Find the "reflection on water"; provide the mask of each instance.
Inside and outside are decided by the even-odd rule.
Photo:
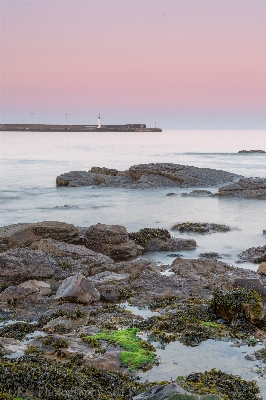
[[[156,353],[160,361],[159,365],[144,373],[137,373],[142,381],[150,380],[148,381],[174,380],[179,376],[186,376],[193,372],[201,372],[208,371],[215,368],[229,374],[239,375],[242,379],[249,380],[254,379],[258,384],[261,391],[260,396],[266,400],[266,379],[251,371],[251,369],[265,365],[260,361],[250,361],[244,358],[247,354],[251,354],[263,346],[260,344],[250,348],[246,345],[238,347],[232,347],[232,342],[228,341],[222,341],[208,340],[195,347],[188,347],[178,342],[173,342],[162,349],[157,343],[157,349]]]

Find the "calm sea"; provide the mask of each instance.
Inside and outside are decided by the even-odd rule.
[[[218,223],[226,224],[236,229],[231,232],[206,235],[183,235],[173,232],[174,236],[195,237],[198,245],[196,250],[178,252],[183,256],[193,258],[204,252],[218,252],[224,261],[234,265],[238,253],[252,246],[265,245],[266,236],[261,234],[266,227],[266,200],[202,198],[184,198],[179,195],[188,189],[174,189],[138,190],[84,187],[78,188],[55,188],[56,175],[73,170],[88,170],[93,166],[103,166],[123,170],[135,164],[144,163],[168,162],[221,169],[247,176],[266,177],[266,154],[238,154],[239,149],[266,149],[266,131],[166,131],[162,133],[65,133],[1,132],[1,225],[48,220],[64,221],[80,226],[89,226],[96,223],[122,224],[131,232],[146,227],[159,227],[169,229],[176,223],[188,221]],[[148,254],[144,256],[167,264],[173,261],[168,256],[169,252]],[[251,264],[240,264],[246,268],[257,269]],[[169,192],[176,192],[177,196],[169,197],[165,195]],[[218,190],[212,188],[213,193]]]
[[[198,247],[194,250],[177,252],[185,257],[193,258],[204,252],[218,252],[224,262],[257,270],[257,266],[252,264],[235,264],[238,253],[250,247],[266,244],[266,235],[261,234],[266,227],[266,201],[228,198],[184,198],[179,195],[188,189],[133,190],[91,187],[71,188],[66,187],[56,188],[55,181],[57,175],[73,170],[88,170],[93,166],[103,166],[123,170],[135,164],[144,163],[168,162],[221,169],[247,176],[266,177],[266,154],[238,154],[239,149],[266,149],[266,132],[230,131],[168,131],[161,133],[35,133],[1,132],[1,225],[48,220],[64,221],[80,226],[89,226],[99,222],[109,224],[123,224],[130,232],[146,227],[159,227],[169,229],[175,223],[188,221],[218,223],[226,224],[236,229],[230,232],[205,235],[190,235],[173,232],[174,237],[195,237]],[[261,396],[266,399],[266,381],[251,370],[261,362],[244,360],[245,354],[254,352],[254,348],[242,347],[238,348],[230,346],[230,342],[217,342],[209,340],[194,348],[189,348],[176,341],[163,349],[157,349],[157,355],[162,358],[162,362],[151,370],[140,374],[141,380],[174,379],[179,375],[208,370],[214,367],[228,373],[240,375],[245,379],[256,379],[261,389]],[[141,258],[149,258],[159,263],[170,264],[174,258],[169,257],[170,252],[143,254]],[[165,195],[170,192],[175,192],[177,196],[169,197]],[[217,188],[210,188],[215,193]]]

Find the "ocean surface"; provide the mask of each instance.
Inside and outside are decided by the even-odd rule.
[[[197,240],[197,249],[188,251],[177,251],[182,256],[188,258],[198,258],[200,253],[218,252],[222,260],[232,265],[256,270],[258,266],[250,263],[237,264],[237,254],[253,246],[266,245],[266,235],[261,234],[266,227],[266,201],[230,198],[189,198],[181,197],[181,193],[191,191],[187,189],[172,188],[141,190],[88,187],[73,188],[63,187],[57,188],[55,184],[56,176],[69,171],[86,171],[95,166],[102,166],[124,170],[135,164],[167,162],[226,170],[248,177],[266,177],[266,154],[238,154],[239,150],[259,149],[266,150],[266,131],[166,131],[161,133],[63,133],[1,132],[1,174],[0,225],[49,220],[67,222],[79,226],[89,226],[96,223],[115,224],[124,225],[130,232],[146,227],[159,227],[169,229],[176,223],[189,221],[227,224],[234,229],[229,232],[204,235],[172,232],[175,237],[189,237]],[[139,375],[141,380],[171,380],[178,376],[200,371],[209,370],[214,367],[228,373],[239,375],[243,378],[257,380],[261,390],[261,397],[266,400],[266,380],[256,372],[264,367],[260,361],[247,361],[244,356],[261,347],[260,343],[256,348],[240,347],[232,347],[230,342],[208,340],[196,348],[187,347],[178,342],[171,343],[163,349],[158,346],[157,354],[161,359],[159,366]],[[148,258],[158,263],[171,264],[174,258],[169,256],[172,252],[159,252],[142,255],[139,258]],[[165,196],[170,192],[174,192],[178,196]],[[147,317],[152,313],[146,310],[143,316]],[[206,188],[214,193],[219,188]]]
[[[238,154],[238,150],[261,149],[266,150],[266,131],[167,131],[160,133],[108,133],[104,132],[74,133],[1,132],[1,190],[0,209],[2,226],[22,222],[35,222],[47,220],[64,221],[79,226],[89,226],[96,223],[115,224],[122,224],[130,231],[135,231],[145,227],[157,227],[169,229],[176,223],[190,221],[199,222],[222,223],[234,228],[231,232],[206,235],[171,233],[178,237],[194,237],[197,242],[197,249],[178,253],[189,258],[198,257],[200,253],[211,252],[219,253],[222,260],[234,265],[238,254],[249,247],[263,245],[266,241],[266,236],[261,233],[266,227],[266,201],[229,198],[184,198],[179,195],[191,189],[172,188],[141,190],[88,187],[72,188],[55,186],[56,176],[72,170],[81,171],[88,170],[94,166],[102,166],[124,170],[135,164],[165,162],[221,169],[249,177],[266,177],[266,154]],[[149,258],[167,265],[172,262],[168,252],[146,253],[142,258]],[[256,265],[245,263],[241,267],[255,269]],[[165,196],[170,192],[174,192],[178,196]],[[205,188],[215,192],[218,188]]]

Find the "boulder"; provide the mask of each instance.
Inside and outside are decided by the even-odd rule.
[[[0,308],[8,306],[9,308],[20,309],[35,307],[38,305],[42,305],[47,302],[45,298],[33,288],[25,288],[18,286],[10,286],[0,293]]]
[[[262,262],[259,266],[257,270],[257,273],[264,275],[266,275],[266,262]]]
[[[123,298],[123,293],[130,293],[130,286],[129,282],[131,277],[129,273],[118,273],[107,271],[100,273],[91,277],[91,280],[99,292],[102,300],[107,301],[117,301]]]
[[[143,248],[135,243],[134,241],[129,239],[127,231],[125,227],[118,225],[107,225],[99,223],[88,228],[86,232],[87,241],[86,245],[88,248],[111,257],[113,259],[124,259],[132,257],[135,257],[143,252]]]
[[[265,246],[253,247],[246,250],[239,254],[238,255],[238,256],[240,260],[239,262],[245,262],[262,263],[266,261],[266,244]]]
[[[165,240],[165,241],[159,238],[152,238],[149,242],[145,244],[144,250],[148,252],[149,251],[170,251],[185,250],[192,249],[196,248],[196,241],[193,239],[189,239],[175,238],[171,237],[170,239]]]
[[[169,398],[169,396],[176,394],[188,395],[189,393],[182,388],[176,383],[171,383],[169,384],[152,386],[149,390],[137,396],[133,397],[134,400],[165,400]],[[188,400],[190,400],[190,397],[188,397]]]
[[[43,221],[45,222],[33,223],[22,223],[6,226],[0,228],[0,251],[6,251],[9,249],[19,247],[25,247],[30,245],[34,242],[38,241],[44,238],[51,238],[60,241],[70,242],[78,238],[79,231],[72,224],[68,224],[64,222],[50,221]]]
[[[26,289],[30,289],[44,296],[46,295],[50,295],[51,293],[51,286],[50,284],[43,281],[31,280],[27,280],[29,281],[24,282],[21,284],[19,286]]]
[[[217,196],[221,197],[230,197],[245,198],[266,199],[266,178],[243,178],[238,181],[220,188],[219,188]]]
[[[234,286],[244,288],[255,290],[263,299],[265,299],[266,295],[263,283],[261,281],[259,278],[237,278],[234,282]]]
[[[188,239],[176,238],[172,237],[169,231],[165,229],[157,228],[143,228],[137,232],[133,232],[128,234],[129,238],[133,240],[138,245],[142,246],[144,249],[144,251],[167,251],[180,250],[191,249],[196,247],[196,241],[193,239]]]
[[[104,265],[106,267],[113,264],[113,260],[109,257],[102,254],[94,251],[82,245],[75,245],[67,243],[57,241],[53,239],[41,239],[34,247],[35,249],[54,256],[59,257],[71,257],[71,259],[78,260],[86,261],[86,264],[95,267]]]
[[[255,325],[260,323],[263,319],[265,315],[265,310],[260,297],[254,290],[250,289],[242,289],[237,288],[237,289],[226,291],[218,291],[214,292],[211,304],[212,309],[222,318],[230,321],[240,319],[242,318],[244,313],[246,318],[250,323]]]
[[[59,331],[63,333],[67,333],[70,332],[73,327],[73,321],[60,317],[56,317],[58,318],[54,318],[49,321],[48,321],[46,325],[44,325],[42,329],[46,332],[52,333],[57,332]]]
[[[100,294],[98,290],[94,286],[92,281],[88,279],[82,274],[76,274],[65,279],[60,286],[56,292],[55,299],[60,300],[65,300],[65,301],[81,303],[89,305],[89,304],[100,299]]]
[[[256,272],[245,269],[232,267],[222,262],[216,260],[202,259],[186,259],[176,258],[172,263],[170,269],[175,274],[170,277],[178,286],[180,291],[186,296],[191,295],[204,298],[209,300],[213,290],[228,290],[232,288],[236,279],[258,279]]]

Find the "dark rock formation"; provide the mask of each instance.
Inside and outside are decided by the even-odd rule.
[[[180,195],[187,197],[209,197],[213,195],[212,192],[211,192],[207,190],[194,190],[188,193],[183,193]]]
[[[79,231],[74,225],[63,222],[53,221],[43,221],[45,222],[33,223],[21,223],[7,226],[3,227],[0,227],[0,252],[5,251],[11,248],[21,247],[25,247],[44,238],[51,238],[59,241],[70,242],[78,240],[79,235]]]
[[[239,254],[238,256],[240,259],[239,263],[240,262],[246,262],[261,263],[266,261],[266,244],[265,246],[253,247],[246,250]]]
[[[217,196],[221,197],[230,197],[245,198],[266,199],[266,178],[243,178],[238,181],[220,188],[219,188]]]
[[[254,153],[261,153],[259,154],[263,153],[266,153],[264,150],[241,150],[237,153],[247,154]]]
[[[233,182],[242,176],[231,173],[225,171],[207,168],[199,168],[192,166],[187,166],[178,164],[164,163],[160,163],[142,164],[130,167],[128,171],[123,171],[111,170],[107,168],[94,167],[89,171],[72,171],[68,173],[62,174],[56,178],[56,186],[87,186],[92,185],[117,187],[138,188],[142,189],[164,187],[191,187],[218,186],[224,183]]]
[[[109,256],[114,259],[123,259],[133,257],[135,257],[143,252],[143,248],[135,243],[134,241],[129,239],[127,231],[125,227],[118,225],[113,225],[98,224],[91,226],[87,229],[86,234],[87,241],[86,246],[91,249],[98,252]]]
[[[169,231],[165,229],[157,228],[144,228],[136,232],[129,233],[129,238],[135,241],[135,243],[143,247],[145,251],[168,251],[183,250],[192,249],[196,247],[196,241],[192,239],[188,239],[176,238],[172,237]]]
[[[232,230],[229,226],[220,224],[208,223],[204,223],[184,222],[186,223],[181,223],[177,224],[172,227],[172,230],[178,230],[181,232],[194,232],[204,234],[204,233],[225,232]]]

